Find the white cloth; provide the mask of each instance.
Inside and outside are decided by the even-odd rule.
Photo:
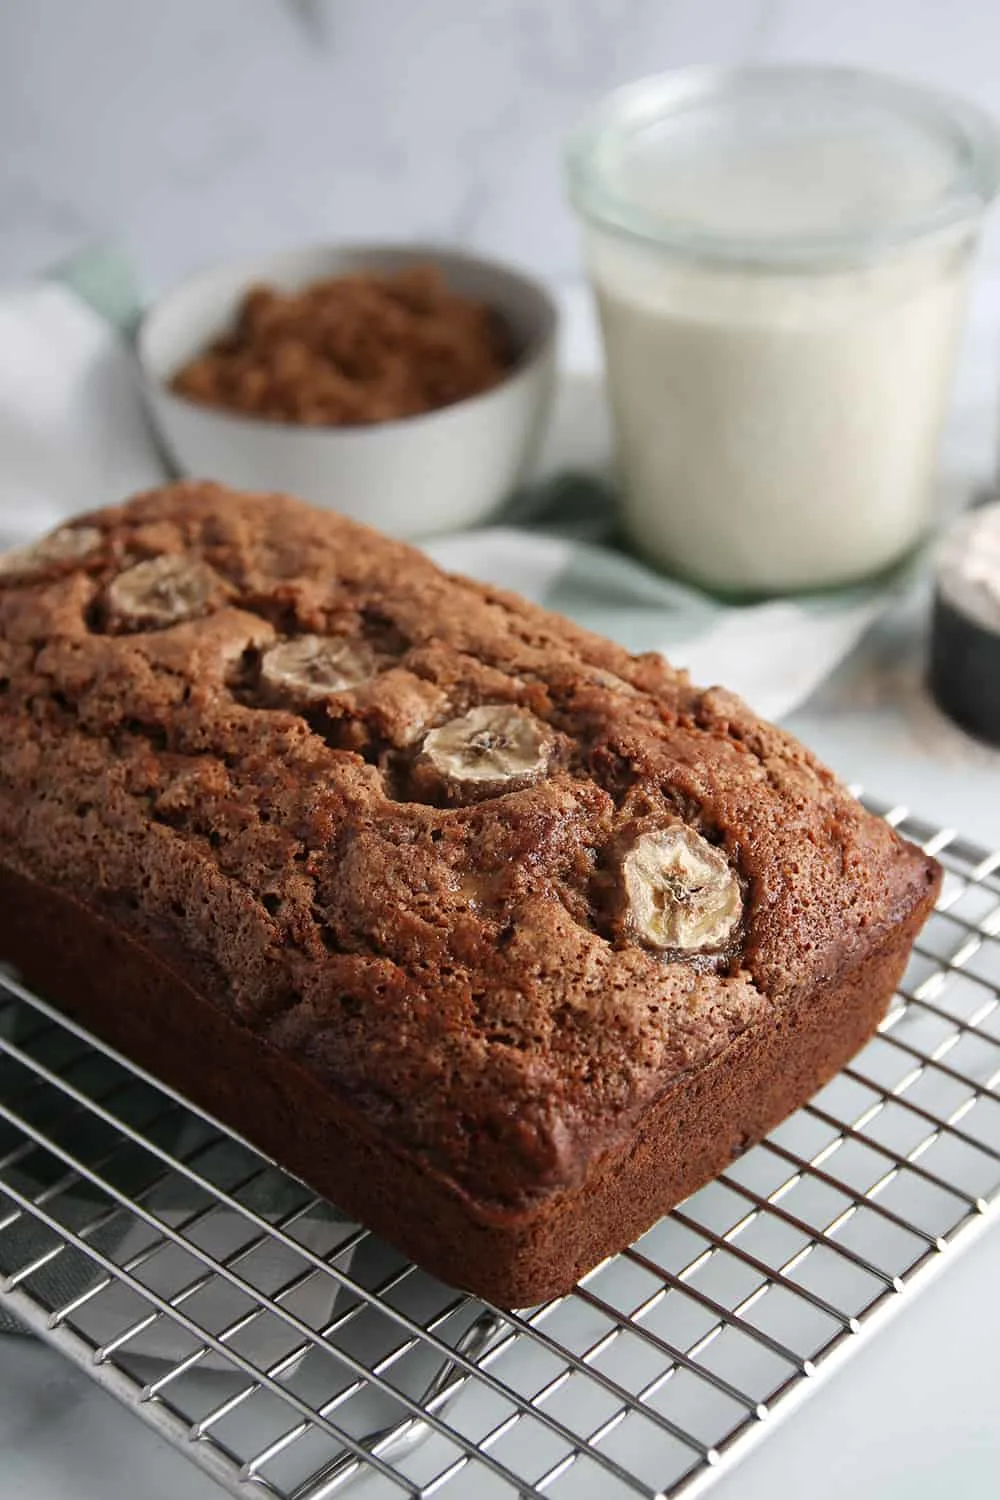
[[[5,546],[46,531],[72,512],[117,500],[137,490],[161,482],[165,473],[144,417],[130,351],[118,333],[66,286],[52,280],[10,290],[0,297],[0,538]]]

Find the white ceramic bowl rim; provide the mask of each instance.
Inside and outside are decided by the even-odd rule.
[[[306,432],[313,436],[373,437],[380,432],[431,423],[449,414],[488,401],[524,376],[545,354],[554,339],[559,315],[554,299],[540,280],[510,264],[440,243],[375,242],[320,243],[203,264],[157,296],[140,317],[135,331],[135,348],[143,377],[166,397],[219,422],[241,428],[267,429],[287,437]],[[429,411],[370,423],[301,424],[252,415],[194,400],[171,389],[170,375],[154,368],[149,346],[158,322],[170,316],[173,305],[204,281],[230,270],[235,274],[245,271],[245,290],[279,273],[283,265],[291,266],[328,255],[343,260],[342,271],[349,271],[351,259],[373,268],[381,258],[399,265],[435,263],[447,274],[448,265],[468,268],[516,286],[521,294],[534,302],[533,317],[536,323],[510,368],[495,386]],[[324,274],[319,270],[303,277],[303,287]],[[205,329],[205,342],[218,335],[219,329]],[[336,267],[325,274],[337,275]]]

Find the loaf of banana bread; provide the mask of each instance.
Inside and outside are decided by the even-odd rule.
[[[548,1299],[629,1241],[802,1102],[873,1033],[938,889],[937,865],[867,811],[804,748],[721,689],[700,690],[656,655],[636,657],[508,594],[441,572],[417,551],[285,497],[237,495],[210,484],[177,484],[88,516],[0,560],[0,952],[37,988],[445,1280],[509,1307]]]

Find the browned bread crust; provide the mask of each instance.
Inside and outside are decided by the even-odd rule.
[[[801,1102],[871,1035],[938,889],[938,866],[867,811],[798,744],[720,689],[698,690],[657,656],[636,657],[510,595],[443,574],[416,551],[284,497],[235,495],[211,484],[178,484],[83,519],[81,545],[8,563],[0,575],[0,946],[36,985],[444,1278],[509,1306],[562,1292],[587,1268],[625,1243]],[[706,953],[652,948],[623,913],[623,856],[643,831],[683,824],[699,832],[738,880],[743,915],[727,940]],[[424,748],[427,733],[481,705],[513,705],[544,741],[544,763],[529,779],[462,789],[441,776]],[[342,638],[362,667],[339,691],[276,690],[267,651],[301,635]],[[179,623],[152,623],[117,580],[137,563],[167,554],[198,565]]]

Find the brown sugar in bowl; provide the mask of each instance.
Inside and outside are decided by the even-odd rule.
[[[528,473],[539,449],[550,410],[555,368],[556,309],[542,285],[517,270],[461,252],[425,246],[321,248],[286,252],[209,269],[191,276],[155,303],[140,324],[137,342],[144,392],[154,422],[176,468],[186,476],[214,478],[233,485],[292,492],[402,537],[418,537],[487,520]],[[320,368],[313,362],[306,391],[292,396],[281,411],[260,391],[268,376],[254,376],[253,344],[247,340],[240,375],[250,378],[250,394],[226,400],[218,366],[200,371],[190,389],[190,371],[212,346],[230,352],[238,317],[254,287],[266,286],[273,301],[257,315],[289,319],[304,313],[308,289],[351,278],[356,296],[390,284],[410,288],[410,296],[436,297],[447,314],[436,331],[445,341],[477,325],[478,348],[435,363],[426,347],[420,352],[429,369],[390,373],[381,389],[345,388],[309,416],[296,415],[296,403],[308,414]],[[298,376],[288,376],[288,348],[283,356],[290,391],[298,389],[308,351],[297,351]],[[415,329],[397,321],[396,338],[418,343]],[[488,359],[483,330],[497,340]]]
[[[308,426],[350,426],[401,419],[430,412],[490,390],[504,379],[516,355],[502,318],[490,305],[453,292],[438,265],[429,262],[394,271],[358,270],[319,280],[292,291],[262,283],[247,290],[232,325],[174,374],[170,389],[185,398],[248,416]]]

